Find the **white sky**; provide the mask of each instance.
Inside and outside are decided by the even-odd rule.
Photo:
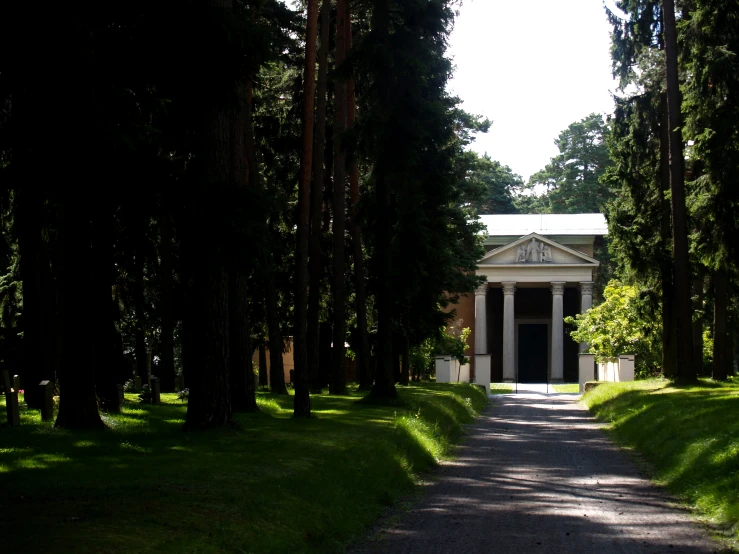
[[[568,125],[593,113],[612,113],[613,102],[609,91],[615,91],[617,85],[611,76],[609,23],[601,0],[464,0],[451,37],[449,53],[457,67],[449,89],[463,100],[462,108],[471,113],[488,117],[493,123],[488,134],[479,134],[472,148],[508,166],[525,179],[545,166],[559,152],[553,141]]]

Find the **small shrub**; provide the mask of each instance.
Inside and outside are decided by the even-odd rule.
[[[177,394],[177,398],[183,402],[189,399],[189,388],[184,388],[184,389],[178,392]]]
[[[135,383],[133,379],[129,379],[124,383],[123,387],[125,392],[131,393],[136,392]]]

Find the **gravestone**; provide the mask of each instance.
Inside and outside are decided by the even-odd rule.
[[[151,381],[152,399],[152,404],[160,404],[160,382],[159,378],[155,376],[151,376],[150,381]]]
[[[134,379],[134,382],[135,392],[140,392],[141,390],[141,378],[140,376],[136,376]]]
[[[123,385],[119,384],[117,385],[116,385],[118,397],[118,402],[119,408],[122,406],[125,400],[124,391]]]
[[[20,380],[20,377],[17,375],[13,375],[13,388],[17,394],[21,389]]]
[[[52,381],[46,380],[40,382],[39,386],[41,390],[42,403],[41,408],[41,413],[42,421],[49,421],[53,420],[54,411],[53,408],[53,395],[54,385]]]
[[[6,408],[8,425],[12,426],[16,426],[20,424],[18,401],[18,396],[17,389],[13,388],[16,383],[17,376],[11,381],[9,374],[6,370],[2,370],[2,380],[4,385],[6,398]]]

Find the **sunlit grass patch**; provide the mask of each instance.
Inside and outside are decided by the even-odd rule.
[[[690,387],[672,387],[665,381],[637,381],[628,383],[606,383],[583,396],[583,401],[599,419],[610,424],[609,428],[617,441],[638,451],[652,469],[654,478],[674,494],[682,498],[702,516],[728,530],[735,540],[739,540],[739,433],[739,384],[732,381],[722,384],[705,381]]]
[[[579,383],[564,383],[562,384],[553,384],[552,386],[554,391],[558,393],[562,393],[577,394],[579,393]]]
[[[257,392],[258,414],[234,414],[234,426],[208,432],[186,433],[181,430],[187,406],[172,395],[163,395],[161,406],[139,403],[137,395],[128,393],[121,413],[105,415],[106,431],[77,433],[53,428],[51,421],[0,429],[0,487],[6,500],[17,507],[0,519],[0,535],[9,551],[140,552],[144,551],[257,552],[342,552],[347,541],[370,526],[380,512],[417,484],[420,474],[452,454],[454,444],[488,400],[483,392],[469,385],[413,385],[399,388],[399,399],[393,407],[361,403],[362,395],[353,386],[343,397],[324,394],[311,397],[315,417],[308,420],[292,418],[293,396]]]
[[[514,386],[509,383],[491,383],[490,388],[491,386],[491,394],[506,394],[514,392]]]

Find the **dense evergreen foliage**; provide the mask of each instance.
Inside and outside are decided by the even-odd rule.
[[[448,291],[470,292],[477,283],[473,270],[481,252],[471,204],[481,199],[480,185],[468,177],[476,161],[462,152],[472,135],[489,125],[463,112],[445,89],[452,67],[445,53],[454,18],[451,0],[322,4],[319,51],[318,1],[307,1],[307,18],[276,0],[194,0],[182,3],[116,3],[95,10],[57,8],[37,14],[22,4],[4,7],[0,22],[0,179],[2,183],[2,367],[20,375],[30,406],[39,407],[38,383],[45,378],[56,382],[61,396],[57,426],[72,428],[102,426],[97,410],[118,410],[117,386],[136,375],[147,385],[156,375],[164,390],[172,390],[182,373],[190,391],[186,427],[197,429],[231,423],[233,410],[256,411],[253,352],[269,346],[272,391],[285,393],[281,353],[292,344],[295,357],[296,415],[310,416],[309,389],[344,392],[344,343],[349,342],[366,388],[374,382],[375,396],[394,396],[396,360],[437,334],[447,319]],[[19,48],[31,31],[39,39],[27,48]],[[48,83],[65,83],[50,94]]]

